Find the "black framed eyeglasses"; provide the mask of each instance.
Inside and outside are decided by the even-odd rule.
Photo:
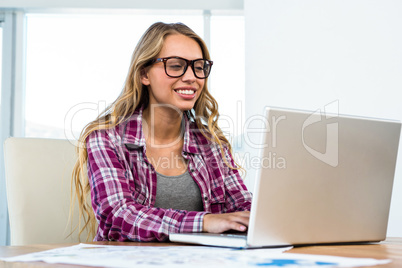
[[[166,75],[173,78],[177,78],[183,76],[187,70],[188,66],[192,66],[191,67],[195,76],[200,79],[204,79],[208,77],[212,68],[213,62],[209,60],[203,59],[188,60],[180,57],[167,57],[163,58],[158,58],[152,61],[151,64],[163,61]]]

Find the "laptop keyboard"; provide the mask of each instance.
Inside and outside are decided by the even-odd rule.
[[[224,233],[220,234],[220,236],[227,237],[242,238],[243,238],[247,237],[247,233]]]

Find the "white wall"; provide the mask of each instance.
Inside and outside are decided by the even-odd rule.
[[[246,119],[255,114],[261,114],[264,106],[269,105],[314,110],[334,101],[339,100],[339,113],[388,118],[402,120],[402,0],[302,0],[245,0],[246,62]],[[388,232],[388,236],[402,236],[402,145],[400,150],[395,179]],[[254,171],[249,169],[246,181],[255,176]]]

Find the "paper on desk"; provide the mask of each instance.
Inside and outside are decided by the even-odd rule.
[[[282,253],[292,247],[285,248],[263,249],[244,250],[198,246],[167,246],[163,247],[145,246],[109,246],[85,244],[79,244],[79,245],[40,252],[2,259],[8,262],[26,262],[41,261],[49,263],[57,263],[81,265],[109,267],[126,267],[155,268],[156,266],[171,267],[214,267],[225,268],[269,266],[270,267],[349,267],[367,266],[383,264],[390,262],[390,260],[379,260],[363,258],[349,258],[315,255]]]

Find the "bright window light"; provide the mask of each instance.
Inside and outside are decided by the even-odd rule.
[[[200,35],[204,35],[204,18],[201,11],[195,15],[193,10],[188,16],[185,12],[170,15],[156,14],[113,14],[109,15],[35,14],[27,15],[27,47],[25,136],[49,138],[76,139],[86,124],[91,121],[109,104],[117,97],[123,87],[133,50],[143,32],[156,21],[185,23]],[[211,54],[214,61],[210,87],[212,93],[218,101],[222,115],[233,117],[237,116],[238,101],[244,101],[244,18],[240,16],[211,16]],[[223,127],[231,137],[235,134],[232,127]]]

